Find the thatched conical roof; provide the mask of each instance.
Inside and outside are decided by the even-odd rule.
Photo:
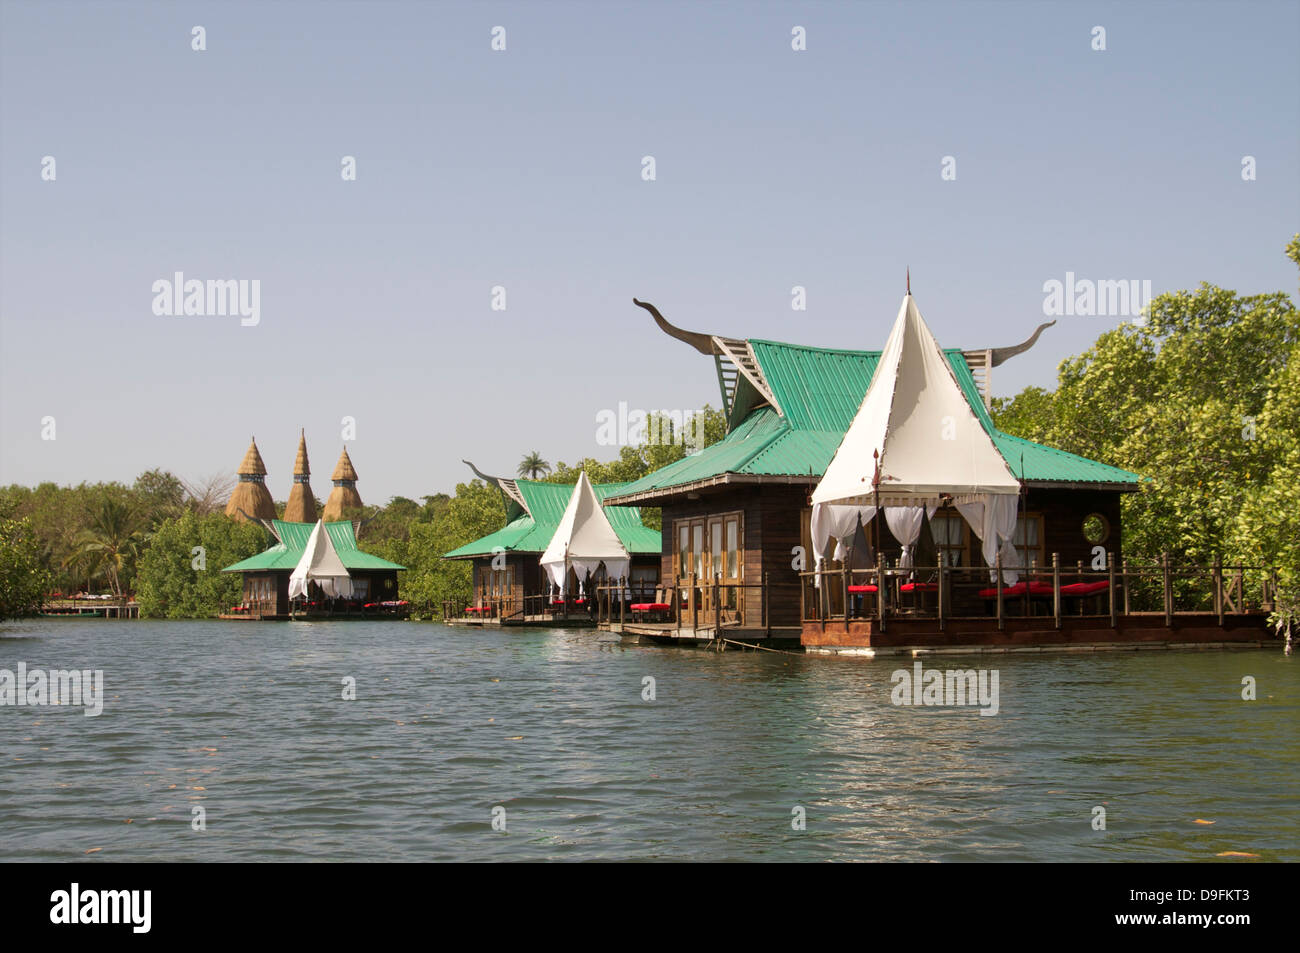
[[[254,439],[253,439],[236,473],[240,475],[258,475],[265,476],[267,472],[261,456]]]
[[[305,430],[300,432],[300,441],[298,449],[293,472],[295,476],[305,476],[310,475],[309,461],[305,441]]]
[[[336,521],[344,519],[348,511],[360,508],[364,505],[355,485],[358,476],[345,447],[331,478],[334,484],[324,509],[323,519],[327,521]]]
[[[337,481],[350,481],[354,482],[358,480],[358,476],[345,447],[342,451],[340,458],[332,475],[330,480]]]
[[[267,472],[254,439],[237,471],[239,479],[228,501],[225,511],[226,515],[237,520],[275,519],[277,515],[274,503],[263,479]]]
[[[315,523],[318,517],[317,505],[309,483],[310,470],[305,440],[305,431],[301,435],[294,468],[294,479],[286,506],[283,520],[291,522],[304,522]]]
[[[325,506],[322,517],[325,521],[330,522],[343,520],[349,511],[363,507],[364,505],[358,492],[354,486],[335,486],[332,490]]]

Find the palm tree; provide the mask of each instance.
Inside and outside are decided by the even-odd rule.
[[[136,513],[128,502],[105,495],[92,506],[87,514],[88,525],[77,537],[77,547],[67,562],[78,563],[88,568],[98,563],[105,568],[115,596],[121,597],[121,571],[134,555],[141,536]]]
[[[536,479],[547,474],[551,471],[551,465],[544,460],[536,450],[525,456],[519,465],[517,472],[518,476]]]

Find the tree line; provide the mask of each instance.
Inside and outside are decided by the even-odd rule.
[[[0,619],[34,613],[49,598],[87,593],[137,597],[142,618],[209,618],[242,601],[242,579],[219,570],[268,548],[275,541],[264,528],[230,519],[222,512],[235,478],[221,474],[190,484],[164,469],[144,472],[130,486],[115,482],[65,486],[43,483],[33,488],[15,485],[0,489]],[[363,524],[358,543],[367,551],[408,567],[399,574],[399,590],[422,618],[436,615],[444,602],[468,602],[472,597],[471,568],[466,561],[441,559],[442,554],[497,530],[504,524],[505,512],[500,490],[476,479],[457,485],[454,494],[439,493],[418,499],[396,496],[383,506],[371,506],[344,513]],[[594,483],[633,480],[686,455],[682,443],[663,443],[624,447],[616,460],[604,462],[589,458],[553,467],[542,461],[538,475],[556,483],[574,482],[583,468]],[[721,412],[704,408],[706,444],[726,433]],[[658,529],[658,511],[643,511],[646,524]],[[285,503],[275,503],[282,516]]]
[[[1139,490],[1123,498],[1124,552],[1128,559],[1154,561],[1167,554],[1178,563],[1270,565],[1280,567],[1278,621],[1300,619],[1300,319],[1292,298],[1281,292],[1244,295],[1203,282],[1197,289],[1165,293],[1151,300],[1143,319],[1104,331],[1087,351],[1061,362],[1055,389],[1028,387],[1013,397],[992,400],[994,422],[1008,433],[1128,469],[1145,477]],[[256,553],[271,543],[265,530],[228,520],[221,512],[230,478],[212,478],[203,486],[190,486],[166,471],[150,470],[129,486],[114,483],[0,488],[0,617],[31,612],[46,593],[100,589],[114,593],[137,592],[144,617],[206,617],[240,600],[240,580],[219,573],[221,567]],[[442,559],[441,554],[500,528],[506,517],[500,491],[476,479],[418,501],[400,496],[350,515],[366,522],[360,540],[366,550],[406,566],[398,585],[419,615],[430,616],[445,602],[469,602],[473,589],[468,562]],[[571,484],[584,469],[594,483],[632,481],[685,456],[683,443],[664,441],[624,447],[613,461],[588,458],[552,466],[535,450],[522,457],[518,476]],[[721,411],[705,408],[704,446],[723,438],[726,424]],[[1287,246],[1286,255],[1300,267],[1299,234]],[[642,510],[646,526],[660,527],[658,510]],[[206,570],[192,568],[196,546],[206,554]]]
[[[1056,389],[1028,387],[1012,398],[993,401],[995,423],[1008,433],[1122,467],[1145,477],[1138,492],[1125,495],[1122,512],[1125,556],[1132,560],[1157,561],[1166,552],[1175,563],[1209,566],[1216,557],[1226,564],[1277,566],[1281,574],[1277,622],[1300,621],[1300,358],[1300,313],[1288,295],[1281,292],[1245,295],[1204,282],[1197,289],[1162,294],[1151,300],[1143,319],[1103,332],[1088,351],[1060,363]],[[1288,243],[1286,255],[1300,267],[1300,234]]]

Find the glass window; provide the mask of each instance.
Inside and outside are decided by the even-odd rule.
[[[690,565],[689,525],[683,523],[679,524],[678,535],[679,540],[678,549],[678,579],[685,579],[690,573]]]
[[[1027,566],[1031,564],[1043,565],[1042,546],[1042,516],[1034,514],[1020,516],[1018,521],[1014,538],[1016,548],[1020,554],[1022,565]]]
[[[723,527],[721,522],[713,522],[710,527],[712,563],[710,569],[711,575],[715,576],[723,571],[722,549]]]
[[[738,540],[739,520],[732,518],[726,521],[726,574],[728,578],[736,580],[739,576],[739,563]]]
[[[704,546],[704,528],[702,524],[698,523],[692,527],[692,537],[694,561],[694,572],[698,581],[704,574],[703,564]]]
[[[944,566],[959,566],[963,564],[965,534],[966,528],[964,519],[958,514],[937,514],[930,521],[931,531],[936,547],[942,558]]]

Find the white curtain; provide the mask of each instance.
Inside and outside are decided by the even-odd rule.
[[[831,539],[839,540],[851,540],[859,520],[865,525],[870,523],[876,513],[876,507],[872,505],[838,504],[816,504],[813,508],[811,526],[812,543],[815,557],[819,566],[826,557]]]
[[[903,568],[912,568],[914,561],[914,547],[919,538],[924,516],[933,514],[935,507],[913,506],[885,507],[885,518],[891,534],[903,545],[898,565]]]
[[[564,562],[544,564],[544,568],[550,578],[550,583],[554,588],[559,590],[560,597],[563,598],[566,586],[567,567]]]
[[[1017,521],[1019,496],[1010,494],[985,494],[981,500],[955,503],[957,508],[981,542],[981,551],[987,565],[994,567],[1000,549],[1003,555],[1003,578],[1008,585],[1013,585],[1019,580],[1019,556],[1012,543]],[[990,570],[990,580],[996,580],[996,570]]]

